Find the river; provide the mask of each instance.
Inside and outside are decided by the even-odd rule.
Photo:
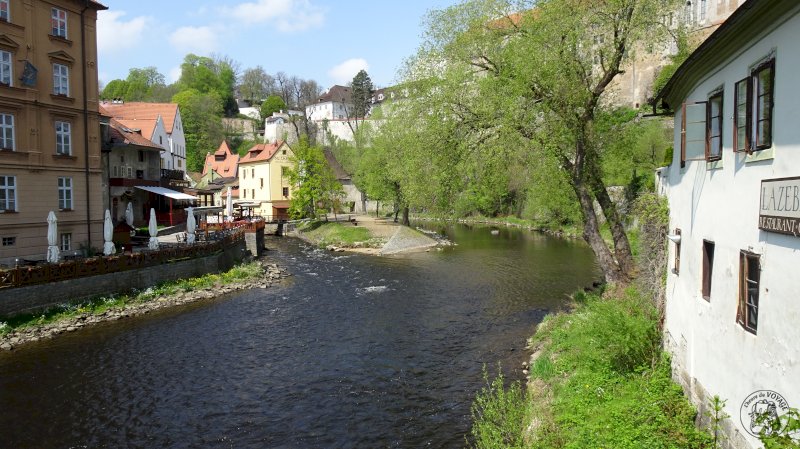
[[[0,448],[411,448],[462,448],[471,425],[470,405],[481,386],[483,365],[494,375],[499,364],[510,379],[522,379],[520,364],[527,358],[526,341],[545,314],[564,305],[566,295],[600,277],[590,249],[584,244],[506,228],[493,236],[488,227],[441,227],[458,246],[444,250],[390,257],[348,255],[320,250],[294,239],[268,239],[268,256],[294,274],[282,286],[242,292],[132,319],[99,325],[0,355]]]

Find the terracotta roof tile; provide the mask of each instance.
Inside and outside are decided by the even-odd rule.
[[[238,154],[234,154],[225,141],[223,141],[215,152],[207,154],[202,173],[205,176],[208,172],[212,170],[222,177],[238,177],[238,165],[240,162],[240,158]]]
[[[272,157],[281,147],[285,145],[285,141],[280,141],[270,144],[258,144],[251,148],[245,156],[240,159],[240,164],[252,163],[256,162],[269,161]]]
[[[126,126],[122,123],[112,118],[109,123],[110,129],[110,135],[112,142],[116,145],[134,145],[150,149],[162,151],[164,149],[153,143],[142,135]]]
[[[105,103],[101,106],[108,112],[110,116],[119,120],[132,120],[143,121],[150,120],[155,121],[160,115],[168,133],[172,134],[175,121],[178,111],[178,105],[174,103],[156,103],[134,102],[126,103]]]

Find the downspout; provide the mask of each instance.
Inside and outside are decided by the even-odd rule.
[[[80,15],[81,37],[82,84],[83,106],[84,144],[84,161],[86,209],[87,244],[90,249],[92,247],[91,232],[90,181],[89,162],[88,109],[88,100],[87,95],[88,87],[86,51],[85,20],[85,13],[89,8],[89,0],[84,0],[84,7]]]

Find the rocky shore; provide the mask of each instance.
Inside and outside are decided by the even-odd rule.
[[[208,299],[236,291],[258,288],[265,289],[291,275],[276,264],[272,263],[260,262],[264,272],[257,277],[242,281],[203,289],[181,292],[171,295],[161,296],[148,301],[128,303],[121,307],[109,309],[99,314],[82,313],[47,324],[27,326],[10,332],[0,337],[0,350],[4,351],[13,350],[25,344],[55,337],[61,334],[77,331],[79,329],[101,323],[129,318],[149,313],[153,311],[186,304],[201,300]]]

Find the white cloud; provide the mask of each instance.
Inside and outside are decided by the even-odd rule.
[[[177,82],[180,77],[182,73],[181,67],[177,66],[170,69],[167,76],[167,81],[168,83],[172,83]]]
[[[169,38],[170,43],[177,51],[196,53],[206,55],[216,50],[218,46],[217,39],[217,33],[207,26],[196,27],[186,26],[178,29],[171,34]]]
[[[123,11],[101,11],[98,13],[97,28],[97,44],[99,53],[111,53],[130,48],[134,48],[142,43],[145,28],[153,20],[149,17],[143,16],[135,17],[127,21],[122,18],[127,14]]]
[[[302,31],[319,26],[325,21],[325,9],[312,4],[310,0],[254,0],[256,1],[242,3],[230,8],[224,8],[223,13],[242,23],[250,25],[255,24],[273,24],[280,32],[291,32]]]
[[[365,59],[359,58],[351,58],[335,66],[328,71],[328,75],[332,78],[335,83],[344,85],[352,81],[353,77],[362,69],[366,71],[369,69],[369,65]]]

